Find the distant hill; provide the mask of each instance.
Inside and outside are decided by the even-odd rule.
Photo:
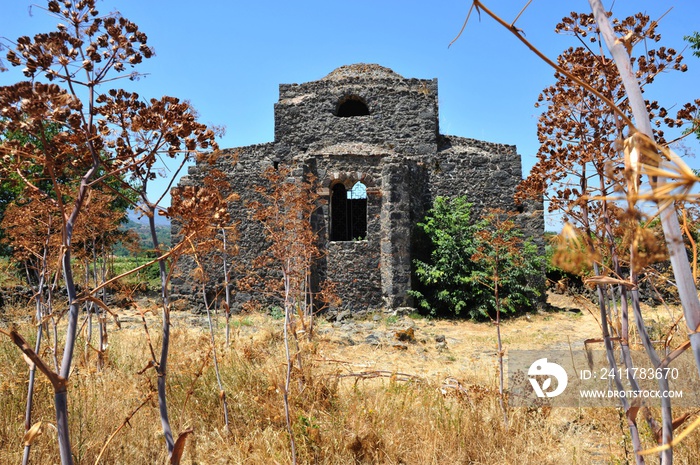
[[[141,215],[137,214],[134,210],[130,210],[127,212],[129,220],[130,220],[136,223],[143,224],[148,224],[148,219],[145,215]],[[170,226],[170,220],[164,216],[156,215],[155,218],[156,225],[165,225]]]
[[[128,222],[120,226],[120,229],[125,231],[130,230],[135,231],[139,238],[141,247],[145,252],[153,248],[150,230],[146,218],[139,218],[132,212],[130,212]],[[171,244],[171,233],[170,222],[165,217],[157,217],[156,231],[156,235],[159,243],[169,248]],[[130,255],[129,251],[120,243],[115,248],[115,255],[120,256],[126,256]]]

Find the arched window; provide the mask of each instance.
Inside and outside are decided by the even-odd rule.
[[[330,241],[341,241],[362,240],[366,239],[367,231],[367,198],[366,187],[362,182],[358,182],[348,191],[342,183],[338,183],[333,186],[331,191],[330,212]]]
[[[356,96],[346,98],[339,103],[336,113],[337,117],[347,117],[362,116],[369,115],[369,109],[367,105],[361,98]]]

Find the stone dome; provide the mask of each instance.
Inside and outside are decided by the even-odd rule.
[[[346,65],[342,66],[334,70],[322,79],[324,81],[337,81],[351,78],[374,79],[384,79],[403,80],[405,78],[388,68],[375,64],[356,63],[358,64]]]

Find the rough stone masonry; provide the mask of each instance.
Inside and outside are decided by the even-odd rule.
[[[522,180],[521,159],[514,146],[439,134],[437,79],[407,79],[387,68],[372,64],[355,64],[338,68],[320,80],[299,84],[281,84],[275,110],[274,142],[226,150],[213,165],[204,162],[192,167],[179,185],[201,185],[208,171],[214,168],[226,172],[234,190],[242,200],[230,211],[234,220],[240,224],[239,254],[235,259],[245,270],[266,245],[261,226],[251,219],[245,204],[256,197],[254,186],[264,184],[261,174],[267,166],[291,166],[298,177],[310,172],[318,179],[318,194],[327,201],[320,206],[315,219],[324,256],[314,268],[316,282],[325,278],[335,282],[342,304],[338,310],[369,311],[411,306],[412,260],[419,246],[416,242],[416,223],[422,220],[436,196],[454,197],[464,195],[474,204],[474,213],[490,207],[519,212],[520,225],[526,236],[541,240],[544,228],[542,203],[515,204],[513,197],[517,184]],[[172,297],[197,301],[190,272],[193,265],[185,260],[172,282]],[[235,301],[237,306],[263,296],[238,292]],[[173,237],[177,238],[178,226],[173,224]]]

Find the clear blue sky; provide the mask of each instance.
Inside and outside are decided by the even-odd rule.
[[[149,75],[135,84],[135,90],[145,97],[169,95],[192,101],[203,122],[226,126],[227,134],[219,142],[225,148],[272,141],[273,135],[273,104],[278,100],[278,84],[316,81],[341,65],[360,62],[381,64],[406,77],[438,78],[441,133],[516,145],[523,158],[525,176],[534,163],[537,150],[536,125],[539,112],[533,105],[542,89],[553,83],[553,71],[489,17],[473,15],[462,37],[448,49],[448,44],[458,33],[471,3],[467,0],[323,0],[271,1],[214,0],[197,2],[174,0],[106,0],[97,2],[101,13],[116,10],[139,25],[157,54],[137,69]],[[618,0],[612,10],[618,18],[642,10],[655,19],[674,7],[660,22],[661,44],[681,51],[686,45],[682,37],[700,29],[700,2],[696,0],[657,1],[637,0]],[[554,34],[555,23],[572,11],[590,12],[588,1],[535,0],[516,23],[530,40],[551,58],[575,43],[571,37]],[[700,59],[685,53],[689,72],[661,75],[646,94],[668,108],[700,97]],[[9,39],[52,30],[58,21],[34,6],[30,17],[28,0],[4,0],[0,12],[0,35]],[[486,0],[486,5],[510,22],[517,14],[526,0]],[[0,73],[0,84],[8,84],[22,78],[16,73]],[[700,167],[700,160],[690,159],[691,166]],[[689,145],[698,153],[698,144],[693,140]]]

